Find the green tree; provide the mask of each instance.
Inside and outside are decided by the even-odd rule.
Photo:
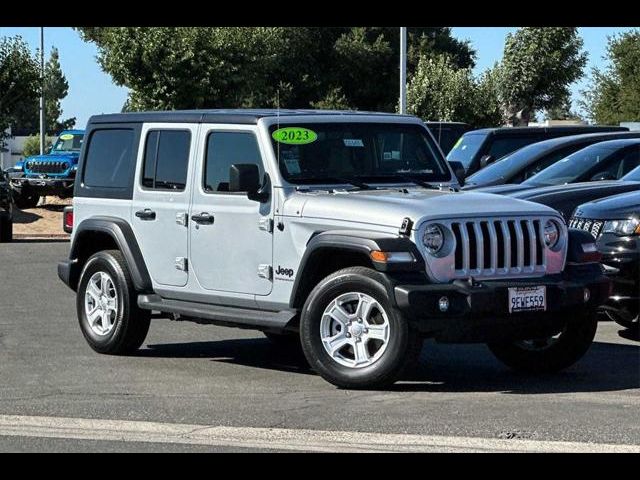
[[[569,86],[582,76],[588,55],[582,51],[583,43],[575,27],[525,27],[512,34],[507,35],[503,57],[500,67],[499,80],[499,88],[506,121],[512,125],[527,124],[533,114],[538,110],[547,110],[558,106],[569,96]]]
[[[325,106],[390,111],[394,110],[397,100],[399,28],[359,27],[281,27],[123,28],[99,27],[79,29],[82,38],[97,45],[99,62],[103,70],[111,75],[115,83],[130,88],[130,94],[125,108],[129,110],[234,107],[264,107],[303,108]],[[422,27],[409,29],[409,72],[414,71],[419,56],[445,54],[459,67],[473,66],[475,53],[468,44],[455,39],[448,28]]]
[[[608,38],[607,54],[605,58],[609,59],[609,64],[604,70],[594,69],[589,86],[584,93],[582,104],[589,118],[597,123],[604,124],[618,124],[625,121],[640,121],[640,30],[633,30]]]
[[[66,119],[61,118],[62,113],[61,102],[68,94],[68,83],[60,65],[58,49],[53,47],[49,58],[45,64],[44,75],[45,117],[45,123],[46,133],[50,135],[54,135],[65,129],[72,128],[75,124],[75,117]],[[18,127],[22,130],[33,132],[39,131],[39,97],[32,100],[30,107],[16,120]]]
[[[572,110],[572,106],[571,97],[569,96],[564,99],[557,105],[545,111],[545,120],[582,120],[582,117],[576,112]]]
[[[36,134],[27,137],[24,142],[23,147],[22,156],[25,158],[36,155],[39,155],[40,151],[40,135]],[[45,153],[52,145],[53,137],[45,136]]]
[[[499,125],[502,119],[500,103],[498,99],[495,75],[494,70],[489,70],[479,77],[475,79],[470,68],[457,68],[449,57],[443,56],[434,58],[422,56],[419,61],[416,72],[409,81],[407,92],[408,111],[426,120],[455,121],[462,121],[477,127],[486,127]]]
[[[38,63],[32,55],[26,43],[19,37],[0,39],[0,146],[7,135],[6,129],[15,125],[17,120],[26,113],[39,94],[39,72]]]

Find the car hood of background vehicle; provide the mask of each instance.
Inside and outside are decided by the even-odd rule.
[[[24,161],[25,163],[33,161],[58,162],[61,161],[67,161],[72,163],[79,158],[79,154],[74,152],[61,152],[59,153],[55,153],[44,155],[38,155],[29,157]]]
[[[608,196],[625,191],[634,190],[634,185],[640,190],[640,182],[625,182],[615,180],[611,181],[604,181],[586,182],[531,188],[531,189],[508,192],[505,194],[511,197],[525,200],[536,201],[538,198],[564,194],[573,195],[587,194],[591,192],[600,192],[605,193],[608,191],[612,192]]]
[[[595,219],[625,219],[634,216],[640,215],[640,191],[620,194],[596,200],[579,206],[576,210],[576,216],[584,218]]]
[[[308,218],[319,218],[395,227],[399,227],[406,216],[418,224],[421,218],[435,219],[536,214],[557,214],[554,210],[542,205],[502,196],[473,192],[456,192],[445,190],[428,190],[411,188],[406,190],[394,189],[332,193],[317,191],[306,193],[298,193],[286,201],[282,214],[289,216],[300,216]]]
[[[509,194],[534,188],[537,188],[531,185],[519,184],[501,184],[503,185],[486,186],[475,188],[472,187],[466,191],[478,192],[500,194]]]

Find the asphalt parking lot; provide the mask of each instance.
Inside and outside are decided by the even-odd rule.
[[[571,448],[602,443],[640,452],[640,342],[612,323],[601,323],[594,345],[582,361],[566,371],[552,376],[521,376],[500,365],[483,345],[460,346],[425,344],[418,368],[388,392],[338,390],[308,369],[303,359],[295,353],[279,351],[256,331],[155,320],[141,352],[131,357],[99,356],[87,346],[76,323],[75,296],[57,279],[56,264],[68,254],[67,242],[17,242],[0,246],[0,451],[213,451],[326,450],[328,445],[339,451],[346,445],[376,448],[384,443],[436,449],[462,450],[525,449],[565,444]]]

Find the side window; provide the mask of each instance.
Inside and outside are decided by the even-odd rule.
[[[628,173],[639,165],[640,165],[640,146],[631,147],[624,157],[623,162],[622,169],[618,172],[619,176],[616,178],[620,178]]]
[[[530,136],[516,137],[518,136],[507,136],[505,137],[495,139],[488,150],[487,154],[492,156],[494,160],[496,160],[524,146],[535,142],[536,140]]]
[[[204,189],[208,192],[229,192],[229,171],[232,164],[257,164],[262,178],[264,171],[261,156],[255,134],[248,132],[213,132],[208,135],[204,171]]]
[[[191,136],[190,131],[178,130],[153,130],[148,133],[146,141],[143,168],[142,185],[147,188],[153,189],[176,190],[181,191],[185,189],[187,177]]]
[[[580,145],[578,146],[572,146],[563,148],[548,155],[544,157],[528,167],[525,173],[524,179],[527,179],[535,175],[565,157],[584,147],[584,145]]]
[[[96,129],[91,134],[88,150],[86,156],[83,177],[83,184],[89,187],[121,189],[129,187],[135,161],[134,156],[134,131],[130,129]]]

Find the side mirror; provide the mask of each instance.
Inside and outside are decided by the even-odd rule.
[[[229,192],[242,192],[247,193],[247,197],[252,200],[263,202],[267,200],[269,196],[269,188],[262,188],[261,189],[259,169],[256,164],[234,164],[230,166],[229,175]],[[264,182],[266,187],[268,182]]]
[[[449,161],[449,164],[455,175],[461,187],[464,186],[466,173],[465,169],[462,163],[458,161]]]
[[[616,180],[615,176],[609,172],[600,172],[591,177],[590,181],[597,181],[612,180]]]

